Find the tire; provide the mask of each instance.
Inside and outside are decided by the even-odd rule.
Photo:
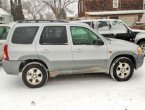
[[[30,88],[37,88],[41,87],[47,82],[48,78],[48,74],[46,69],[42,64],[35,62],[31,63],[30,63],[25,66],[22,72],[22,79],[25,85]]]
[[[141,47],[142,51],[142,53],[145,57],[145,41],[141,41],[137,44]]]
[[[132,77],[134,70],[134,65],[132,61],[128,58],[124,57],[122,57],[115,59],[115,60],[112,64],[110,69],[110,73],[112,78],[117,81],[127,81]]]

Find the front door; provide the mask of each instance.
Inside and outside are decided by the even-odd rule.
[[[111,29],[110,27],[110,32],[114,34],[114,36],[116,39],[120,39],[130,41],[132,36],[131,34],[133,33],[130,33],[127,27],[128,26],[125,26],[122,22],[115,20],[114,21],[110,21]]]
[[[107,59],[107,48],[105,43],[102,39],[89,29],[84,27],[75,26],[71,26],[70,28],[72,39],[72,49],[73,57],[72,66],[74,73],[76,70],[80,70],[80,72],[102,72],[105,67],[105,66]]]
[[[115,38],[114,33],[110,30],[111,28],[110,22],[108,21],[98,21],[94,22],[95,26],[94,24],[94,29],[99,33],[105,37],[110,38]]]

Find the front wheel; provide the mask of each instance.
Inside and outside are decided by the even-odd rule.
[[[36,63],[31,63],[27,65],[26,65],[22,72],[22,78],[24,83],[27,87],[34,88],[42,87],[46,82],[48,78],[48,74],[46,69],[42,64]]]
[[[130,59],[125,57],[119,57],[121,58],[117,58],[112,64],[110,70],[111,77],[115,80],[120,81],[125,81],[129,80],[132,76],[134,71],[134,65]]]

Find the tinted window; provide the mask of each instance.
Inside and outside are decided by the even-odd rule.
[[[44,28],[40,39],[40,44],[45,45],[63,45],[67,43],[67,38],[66,27],[64,26],[48,26]]]
[[[39,27],[19,27],[17,28],[16,28],[12,37],[12,43],[21,44],[32,44],[32,43],[37,32]]]
[[[72,28],[71,26],[71,30],[72,40],[74,45],[85,45],[83,44],[88,45],[97,45],[98,40],[99,41],[102,41],[103,44],[103,42],[98,36],[88,29],[83,27],[79,27],[73,26]]]
[[[5,40],[7,37],[9,31],[9,27],[5,26],[0,26],[0,40]]]

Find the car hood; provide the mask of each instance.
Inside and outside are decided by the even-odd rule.
[[[110,41],[108,42],[110,42],[108,46],[108,48],[112,49],[110,50],[121,51],[126,51],[135,52],[136,54],[136,51],[139,46],[131,42],[126,41],[124,40],[114,39],[110,38]]]

